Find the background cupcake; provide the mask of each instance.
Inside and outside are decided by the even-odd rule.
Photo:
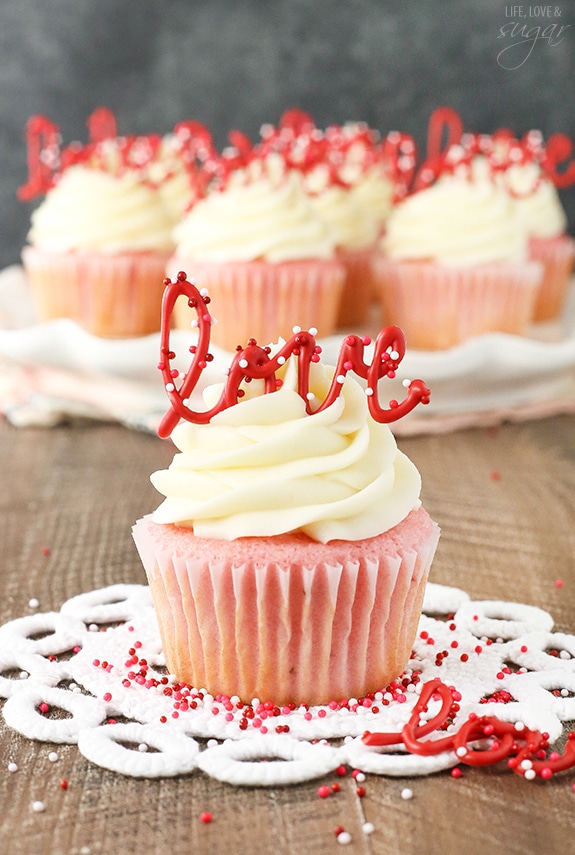
[[[330,228],[313,210],[296,174],[285,168],[285,164],[273,158],[256,159],[241,168],[230,168],[222,184],[210,185],[205,197],[196,202],[174,232],[176,249],[167,271],[174,277],[180,269],[190,271],[199,287],[206,288],[218,306],[217,323],[212,332],[212,342],[225,349],[233,350],[253,335],[261,344],[290,336],[294,325],[319,325],[322,336],[334,333],[345,273],[335,254],[335,238]],[[175,320],[177,327],[189,327],[191,315],[184,299],[176,307]],[[210,164],[216,171],[226,165],[224,158]]]
[[[517,155],[505,171],[504,182],[513,199],[518,213],[525,225],[528,236],[528,250],[530,258],[539,262],[544,270],[534,309],[534,321],[554,320],[560,316],[564,308],[575,263],[575,240],[566,232],[567,220],[554,180],[565,186],[575,178],[564,173],[557,173],[554,169],[555,164],[550,161],[540,133],[536,131],[530,131],[521,142],[514,140],[510,144],[511,152]],[[553,140],[551,144],[550,154],[553,149]]]
[[[132,532],[147,574],[159,622],[168,668],[182,681],[207,691],[283,703],[322,703],[383,688],[406,667],[416,631],[424,588],[440,531],[419,503],[420,477],[414,465],[398,449],[389,427],[375,419],[364,390],[349,373],[343,383],[334,379],[334,369],[310,362],[309,395],[302,394],[301,377],[289,354],[305,348],[317,356],[310,333],[293,337],[283,348],[270,355],[253,345],[234,356],[222,408],[219,390],[207,390],[206,412],[197,417],[180,398],[190,392],[184,378],[180,394],[169,381],[167,388],[178,412],[169,412],[159,432],[165,436],[183,412],[189,417],[172,432],[178,451],[169,469],[154,474],[151,481],[167,497],[154,514],[137,522]],[[244,386],[239,380],[253,375],[246,363],[260,376],[284,381],[276,391],[264,395],[260,380]],[[413,381],[408,409],[428,393],[424,385]],[[395,333],[379,350],[389,345],[403,355],[402,340]],[[202,306],[200,294],[188,285],[186,295]],[[198,309],[202,338],[209,323]],[[324,405],[332,385],[340,391]],[[197,351],[193,371],[206,354]],[[168,361],[164,363],[164,377],[171,378]],[[240,384],[246,395],[236,404]]]
[[[415,187],[392,211],[382,243],[383,257],[375,262],[384,321],[402,326],[411,346],[422,350],[450,348],[473,336],[495,331],[523,335],[531,321],[537,292],[541,278],[541,265],[528,260],[527,233],[509,195],[489,172],[475,169],[473,162],[459,147],[451,147],[439,164],[424,164],[419,172]]]
[[[158,151],[159,138],[99,138],[87,145],[73,144],[63,151],[59,150],[57,127],[42,117],[33,117],[29,124],[29,146],[33,160],[30,182],[19,193],[24,200],[44,192],[45,198],[32,214],[28,242],[21,255],[30,284],[39,319],[43,321],[61,317],[71,318],[95,336],[126,337],[146,335],[159,329],[161,297],[166,263],[173,248],[171,233],[172,222],[155,187],[151,185],[145,171]]]

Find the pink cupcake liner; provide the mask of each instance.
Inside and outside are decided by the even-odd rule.
[[[343,266],[337,260],[302,260],[274,264],[261,261],[226,263],[214,263],[187,261],[181,258],[172,258],[168,266],[169,275],[173,278],[180,269],[196,281],[197,286],[208,290],[217,324],[212,327],[211,341],[220,347],[233,352],[238,344],[244,346],[249,338],[255,338],[261,346],[277,341],[279,337],[290,339],[295,324],[305,329],[316,326],[323,337],[335,332],[345,273]],[[177,301],[174,312],[175,327],[187,329],[194,317],[184,298]]]
[[[74,320],[89,332],[97,336],[117,338],[143,336],[160,330],[161,305],[168,254],[152,252],[107,255],[94,252],[51,253],[32,247],[25,247],[22,252],[22,259],[31,288],[39,321],[45,321],[65,317]]]
[[[384,323],[401,326],[410,348],[425,350],[447,349],[475,336],[494,331],[523,336],[532,319],[535,301],[542,274],[541,265],[536,262],[516,263],[492,263],[468,267],[453,268],[430,261],[396,261],[381,256],[374,264]]]
[[[230,542],[196,538],[191,530],[154,524],[149,517],[137,521],[132,533],[147,575],[159,624],[168,670],[190,685],[250,701],[254,697],[279,703],[324,703],[384,688],[403,671],[409,659],[419,620],[425,586],[440,530],[422,507],[389,532],[366,541],[319,544],[298,533],[270,538],[245,538]]]
[[[345,269],[345,282],[337,318],[337,324],[339,328],[348,328],[356,333],[358,325],[365,324],[369,318],[369,313],[374,297],[374,282],[373,269],[374,255],[379,251],[372,247],[353,250],[341,248],[337,250],[336,257],[343,265]]]
[[[575,240],[566,234],[551,238],[532,238],[529,242],[529,253],[532,260],[542,263],[543,273],[541,284],[536,297],[533,320],[538,322],[556,319],[562,312],[566,301],[575,264]]]

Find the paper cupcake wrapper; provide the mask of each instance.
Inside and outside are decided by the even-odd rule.
[[[93,335],[119,338],[143,336],[160,330],[161,307],[166,263],[169,256],[164,253],[127,253],[108,255],[92,252],[50,253],[27,246],[22,253],[22,259],[31,288],[39,320],[44,321],[63,317],[72,319]]]
[[[532,238],[529,243],[529,250],[530,256],[533,260],[541,263],[543,267],[543,274],[541,284],[538,290],[534,310],[534,320],[538,322],[550,320],[557,318],[564,308],[575,263],[575,240],[566,234],[555,238]]]
[[[337,249],[336,258],[345,266],[345,282],[337,318],[337,327],[342,328],[349,328],[354,332],[358,332],[357,328],[368,321],[370,309],[374,298],[374,280],[373,269],[374,255],[379,251],[372,247],[358,249]]]
[[[261,346],[277,341],[279,337],[290,339],[295,324],[306,330],[315,325],[323,337],[335,331],[345,272],[343,266],[335,260],[305,260],[273,264],[259,261],[215,264],[190,261],[180,258],[173,258],[168,265],[168,275],[173,278],[179,270],[184,270],[200,288],[207,288],[212,302],[211,308],[217,321],[210,332],[213,344],[232,352],[238,344],[244,346],[249,338],[255,338]],[[177,328],[188,329],[193,316],[185,298],[176,302],[174,313],[174,322]]]
[[[324,703],[383,689],[407,666],[418,624],[426,581],[439,536],[439,528],[432,524],[418,548],[398,548],[396,553],[331,564],[324,561],[308,567],[293,565],[287,571],[271,560],[264,564],[254,560],[225,564],[216,556],[209,561],[176,555],[171,548],[160,548],[157,537],[150,536],[149,523],[141,519],[133,529],[134,538],[146,571],[158,619],[168,669],[182,681],[215,694],[237,695],[248,702],[255,697],[283,704],[290,702]]]
[[[523,335],[532,320],[535,301],[542,274],[542,266],[536,262],[516,263],[490,263],[467,268],[452,268],[432,262],[397,261],[381,257],[375,261],[375,267],[384,325],[395,324],[403,329],[409,347],[422,350],[447,349],[475,336],[490,332],[502,332],[510,334]]]

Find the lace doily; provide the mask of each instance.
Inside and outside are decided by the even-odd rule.
[[[450,730],[457,730],[471,713],[495,715],[504,722],[522,722],[527,728],[548,732],[551,744],[561,736],[564,722],[575,720],[575,636],[553,631],[553,617],[539,608],[513,602],[473,600],[462,590],[429,583],[412,657],[404,674],[387,687],[364,698],[333,702],[322,706],[276,707],[271,701],[209,695],[204,689],[181,686],[165,669],[157,624],[148,587],[137,585],[115,585],[71,598],[56,612],[35,612],[0,626],[0,696],[6,698],[2,713],[8,725],[28,738],[53,743],[75,743],[88,761],[121,774],[138,777],[176,776],[200,770],[217,779],[238,785],[274,785],[299,782],[328,774],[343,764],[365,772],[391,776],[424,775],[456,766],[460,760],[452,750],[431,756],[410,755],[398,745],[375,749],[361,742],[363,733],[400,731],[409,719],[424,683],[436,677],[451,687],[457,702]],[[432,700],[426,717],[433,718],[439,703]]]

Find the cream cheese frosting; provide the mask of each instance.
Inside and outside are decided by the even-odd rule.
[[[414,464],[399,450],[388,426],[374,421],[368,411],[365,392],[355,379],[348,374],[341,394],[329,408],[308,415],[296,388],[296,379],[290,365],[282,387],[272,394],[256,394],[221,412],[205,425],[182,423],[171,434],[178,451],[169,468],[152,474],[152,483],[166,498],[153,515],[153,522],[192,527],[196,536],[230,540],[247,536],[272,536],[300,530],[318,542],[340,539],[353,541],[373,537],[394,527],[420,505],[421,478]],[[320,401],[325,398],[333,370],[327,366],[312,365],[310,388]]]
[[[232,183],[220,192],[214,191],[193,206],[186,217],[175,229],[176,257],[208,262],[225,262],[263,260],[273,263],[309,258],[324,259],[333,257],[336,241],[331,229],[313,210],[296,175],[290,173],[280,180],[275,180],[265,175],[245,183]]]
[[[527,259],[527,232],[510,195],[493,180],[476,178],[471,179],[458,175],[447,175],[429,187],[410,195],[393,209],[387,223],[387,231],[382,240],[382,247],[387,256],[394,259],[427,259],[454,266],[463,266],[500,261],[517,262]]]
[[[82,166],[73,166],[66,170],[56,185],[49,191],[41,204],[32,214],[28,241],[37,248],[56,252],[82,250],[100,251],[109,254],[138,251],[170,251],[173,247],[171,235],[172,224],[157,193],[142,183],[132,171],[117,177],[99,169]]]
[[[373,244],[377,239],[379,232],[379,225],[373,215],[361,207],[351,190],[338,185],[331,185],[316,195],[310,195],[310,201],[317,214],[330,225],[335,235],[338,247],[349,249],[359,249]]]
[[[541,238],[547,238],[556,237],[565,233],[567,225],[567,217],[561,204],[558,192],[553,183],[541,173],[540,168],[535,164],[512,165],[505,173],[505,183],[512,193],[514,205],[518,214],[524,223],[530,237]]]

